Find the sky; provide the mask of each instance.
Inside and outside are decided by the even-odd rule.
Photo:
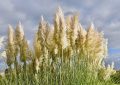
[[[14,26],[14,29],[20,20],[24,28],[26,36],[29,40],[32,39],[40,21],[40,17],[43,16],[49,23],[53,23],[53,20],[55,12],[58,6],[61,6],[65,15],[74,14],[72,13],[77,12],[80,14],[79,19],[80,17],[80,22],[85,28],[89,27],[91,22],[93,22],[95,26],[99,31],[103,31],[105,35],[105,38],[108,38],[108,44],[109,54],[107,60],[111,62],[114,61],[115,63],[120,65],[120,42],[120,38],[119,40],[120,34],[120,0],[4,0],[0,0],[0,36],[8,35],[7,34],[8,24],[10,24]]]

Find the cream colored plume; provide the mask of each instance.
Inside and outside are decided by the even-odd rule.
[[[100,70],[99,75],[100,78],[107,81],[108,80],[110,79],[110,76],[116,73],[116,70],[114,70],[114,63],[113,61],[111,67],[109,64],[107,68],[104,68]]]
[[[79,24],[79,32],[78,30],[79,35],[78,33],[80,40],[79,42],[82,44],[84,44],[86,39],[86,35],[87,33],[85,29],[83,28],[81,24]]]
[[[40,69],[40,63],[38,59],[35,59],[35,68],[37,72],[37,74]]]
[[[38,34],[39,39],[43,40],[44,39],[45,41],[46,35],[47,28],[46,27],[47,23],[44,19],[43,16],[41,16],[41,21],[39,25]]]
[[[95,31],[94,26],[92,23],[87,32],[87,35],[86,35],[86,43],[85,43],[85,47],[86,47],[87,55],[89,57],[89,59],[91,62],[94,62],[96,58],[98,58],[99,56],[96,56],[96,54],[98,54],[99,50],[101,50],[101,49],[97,48],[99,46],[100,48],[102,42],[101,39],[100,39],[101,37],[98,36],[98,33]],[[96,50],[98,50],[96,51]],[[96,52],[95,51],[96,51]],[[98,51],[98,52],[97,52]]]
[[[60,17],[58,18],[61,18],[63,21],[61,22],[64,22],[64,14],[63,13],[61,7],[58,7],[56,14]]]
[[[70,36],[71,46],[74,47],[75,43],[76,40],[78,36],[79,24],[78,16],[76,15],[74,15],[71,20],[72,20],[71,23],[71,32]]]
[[[54,27],[54,40],[56,44],[61,45],[64,50],[68,45],[66,31],[66,23],[64,17],[64,15],[61,8],[59,6],[58,8],[55,16]]]
[[[79,28],[80,34],[82,36],[86,36],[87,32],[86,31],[82,26],[80,23],[79,26],[80,30]]]
[[[59,44],[60,40],[59,42],[60,39],[59,38],[59,31],[60,31],[59,27],[60,29],[59,25],[60,27],[59,18],[58,10],[57,9],[54,19],[54,34],[53,39],[55,43],[55,44]]]
[[[27,40],[24,38],[26,37],[24,37],[21,43],[20,48],[20,59],[22,62],[26,62],[27,58],[30,57],[29,54],[29,48]]]
[[[34,47],[35,55],[39,60],[41,53],[41,45],[39,40],[38,39],[38,34],[36,32],[34,39],[34,44],[33,42]]]
[[[53,39],[54,33],[54,26],[52,25],[51,24],[49,30],[48,35],[46,41],[47,45],[47,49],[48,48],[50,52],[54,49],[55,45],[55,43]]]
[[[66,32],[66,23],[64,17],[64,15],[61,15],[60,22],[60,33],[61,41],[60,41],[63,49],[65,49],[68,45]]]
[[[9,25],[8,30],[8,42],[6,46],[6,54],[7,58],[6,61],[8,66],[12,66],[11,65],[15,60],[15,50],[16,52],[14,42],[15,42],[14,39],[14,31],[12,27],[12,26]]]
[[[95,33],[96,33],[93,23],[91,23],[90,27],[88,29],[86,37],[87,41],[86,42],[87,47],[91,47],[89,46],[92,45],[94,46],[94,44],[93,44],[96,38],[95,37]]]
[[[9,25],[8,28],[8,43],[13,44],[14,44],[14,31],[11,25]]]
[[[76,41],[76,48],[77,52],[80,56],[81,58],[81,54],[85,52],[84,48],[85,50],[85,46],[86,36],[87,33],[85,29],[80,25],[82,24],[79,24],[79,25],[78,29],[79,27],[78,31],[78,35]]]
[[[24,32],[23,28],[21,24],[21,23],[20,21],[18,25],[17,25],[15,33],[16,33],[16,38],[18,42],[22,41],[24,37]]]
[[[73,16],[68,15],[70,16],[67,16],[66,21],[66,27],[67,31],[66,29],[67,38],[68,46],[71,46],[71,40],[70,42],[72,30],[71,27],[72,19],[71,21],[72,17]]]
[[[103,44],[104,42],[104,54],[106,58],[108,55],[108,39],[104,39]]]

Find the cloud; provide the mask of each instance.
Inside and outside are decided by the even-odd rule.
[[[28,36],[28,38],[32,37],[27,35],[31,33],[34,34],[32,33],[36,28],[36,27],[40,20],[40,16],[42,15],[44,16],[46,20],[51,21],[52,21],[53,15],[55,14],[53,14],[56,8],[57,8],[57,4],[55,3],[58,3],[52,0],[35,0],[37,1],[31,0],[25,0],[27,1],[21,0],[5,0],[4,2],[1,0],[0,1],[0,29],[1,27],[0,31],[0,35],[4,35],[4,34],[6,35],[7,28],[8,24],[12,24],[15,29],[17,23],[20,21],[21,21],[24,26],[24,29],[26,33],[27,31],[26,36]]]

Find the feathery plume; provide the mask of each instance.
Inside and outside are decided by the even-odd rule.
[[[35,36],[33,45],[34,45],[35,56],[39,59],[41,55],[41,45],[39,40],[38,39],[38,34],[36,32]]]
[[[111,67],[109,64],[107,68],[103,68],[100,70],[98,76],[99,74],[99,78],[106,81],[110,79],[110,76],[116,73],[117,72],[113,69],[114,67],[114,63],[113,61]]]
[[[37,71],[36,72],[37,74],[40,69],[40,65],[39,67],[40,64],[39,59],[35,58],[33,61],[33,70]]]
[[[7,65],[10,66],[12,65],[10,64],[13,64],[15,60],[15,53],[14,40],[14,31],[12,27],[12,26],[9,25],[8,28],[8,40],[6,48],[6,54],[7,58],[6,62],[7,60]]]
[[[15,32],[16,38],[16,43],[20,45],[20,44],[24,37],[24,33],[23,28],[20,22],[19,23],[16,28]]]
[[[86,36],[87,32],[86,31],[81,25],[80,23],[79,25],[78,37],[77,40],[78,41],[77,45],[78,43],[77,47],[80,47],[78,46],[82,47],[86,40]]]
[[[66,21],[66,31],[67,39],[68,47],[71,46],[71,41],[70,40],[72,31],[71,26],[72,20],[72,16],[67,16]]]
[[[103,36],[103,33],[101,33],[97,32],[94,28],[94,26],[92,23],[91,25],[87,32],[85,46],[87,54],[86,52],[86,54],[88,57],[89,62],[93,65],[94,69],[95,68],[97,67],[98,69],[102,67],[102,65],[101,65],[103,60],[106,56],[107,51],[106,48],[107,50],[107,45],[106,41]]]
[[[9,25],[8,28],[8,41],[10,44],[14,44],[14,31],[11,25]]]
[[[59,28],[60,29],[59,34],[60,38],[60,42],[59,42],[62,47],[62,49],[64,49],[68,46],[67,41],[66,28],[66,23],[64,17],[64,15],[61,8],[59,6],[58,10],[59,24],[60,25]]]
[[[71,46],[74,47],[76,39],[77,39],[78,35],[78,31],[79,23],[78,17],[79,16],[75,15],[72,17],[71,26],[71,31],[72,29],[71,33],[70,37],[71,36],[70,40],[71,42]]]
[[[27,57],[30,57],[28,56],[29,52],[29,49],[27,40],[25,38],[25,36],[21,42],[20,49],[20,59],[22,62],[26,62]]]
[[[50,25],[50,27],[48,31],[49,31],[48,34],[46,41],[47,47],[50,53],[51,52],[52,52],[55,47],[55,43],[53,38],[54,36],[54,26],[52,25]]]
[[[59,26],[60,26],[59,23],[59,17],[58,12],[56,12],[54,20],[54,34],[53,39],[55,43],[55,44],[59,44],[59,29],[60,31]]]

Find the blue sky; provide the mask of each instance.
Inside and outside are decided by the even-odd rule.
[[[51,23],[53,23],[52,22],[56,8],[60,5],[63,10],[64,14],[67,15],[77,12],[80,14],[80,21],[82,25],[86,28],[90,25],[91,21],[92,22],[94,23],[96,28],[100,31],[104,31],[106,39],[107,38],[108,38],[109,44],[108,43],[110,61],[111,59],[116,62],[117,59],[117,63],[120,58],[120,38],[119,40],[120,34],[120,0],[4,0],[0,0],[0,35],[7,35],[7,28],[9,23],[15,27],[18,22],[21,21],[21,22],[24,27],[25,32],[28,39],[29,39],[33,38],[35,30],[37,29],[37,26],[40,20],[40,16],[43,15],[45,19]]]

